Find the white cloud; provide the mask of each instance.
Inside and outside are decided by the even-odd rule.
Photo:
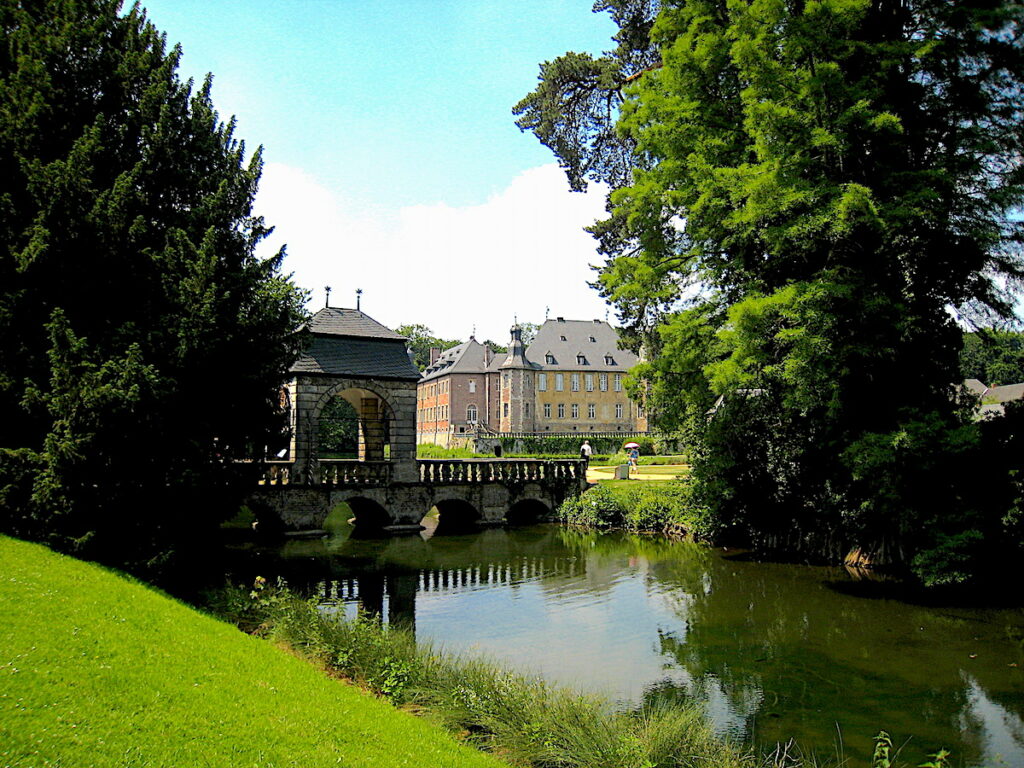
[[[547,306],[551,315],[577,319],[604,318],[606,305],[586,283],[595,276],[589,265],[599,262],[594,240],[582,228],[603,216],[604,190],[594,188],[586,193],[570,193],[563,173],[553,164],[524,171],[499,193],[477,206],[453,207],[443,204],[406,207],[395,212],[357,210],[351,203],[322,185],[311,173],[284,165],[267,163],[255,209],[277,230],[267,243],[274,249],[287,242],[285,270],[293,272],[297,283],[315,292],[309,306],[314,309],[323,305],[325,284],[332,286],[332,306],[355,306],[355,288],[363,288],[362,309],[390,328],[402,323],[424,323],[442,337],[465,339],[476,325],[478,338],[505,342],[513,318],[541,323]]]

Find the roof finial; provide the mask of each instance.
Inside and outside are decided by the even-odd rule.
[[[545,308],[545,321],[549,320],[548,319],[550,308],[551,307],[547,306]]]
[[[356,291],[357,307],[356,306],[357,311],[360,311],[361,299],[362,289],[357,287]]]
[[[329,299],[332,288],[328,285],[329,286],[325,286],[325,295],[326,293],[325,302],[325,308],[329,307]]]
[[[475,339],[476,327],[475,322],[472,327],[472,331],[471,336],[472,339]]]

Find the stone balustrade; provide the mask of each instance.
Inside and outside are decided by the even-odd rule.
[[[430,485],[458,485],[490,483],[579,481],[585,478],[586,462],[577,460],[498,459],[417,459],[419,482]],[[323,459],[318,461],[320,484],[330,486],[387,486],[391,481],[392,463],[387,461],[370,461]],[[294,463],[287,461],[267,461],[262,463],[258,483],[271,486],[301,484],[301,479],[294,475]]]
[[[259,485],[285,485],[290,484],[293,463],[289,461],[264,461],[260,466],[260,472],[258,482]]]
[[[579,480],[585,478],[586,462],[577,460],[497,459],[466,460],[450,459],[422,459],[418,461],[420,481],[426,484],[469,484],[499,482],[533,482]]]
[[[391,463],[387,461],[372,461],[321,459],[319,463],[319,472],[321,484],[333,486],[349,486],[353,485],[370,486],[380,486],[387,485],[391,478]]]

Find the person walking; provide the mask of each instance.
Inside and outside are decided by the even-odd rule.
[[[589,443],[589,440],[584,440],[580,448],[580,459],[585,461],[589,466],[589,461],[591,457],[592,453],[592,449]]]

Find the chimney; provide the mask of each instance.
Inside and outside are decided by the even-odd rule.
[[[435,364],[440,356],[441,352],[441,348],[434,347],[430,349],[430,364],[431,366]]]
[[[484,363],[485,367],[489,364],[493,356],[493,353],[489,345],[484,345]]]

